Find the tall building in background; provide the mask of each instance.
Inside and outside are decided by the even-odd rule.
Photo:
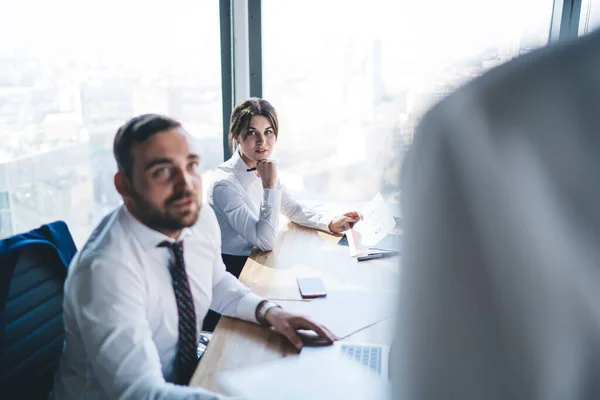
[[[134,115],[134,92],[136,88],[136,78],[123,73],[121,77],[118,69],[113,71],[107,70],[102,76],[82,85],[81,93],[84,123],[89,139],[89,148],[91,163],[91,177],[93,189],[94,214],[93,219],[97,220],[108,211],[120,204],[120,197],[114,188],[113,177],[116,171],[116,166],[112,150],[114,136],[118,128],[128,119]]]
[[[200,172],[205,173],[223,161],[222,133],[222,123],[221,114],[214,113],[215,106],[221,109],[220,85],[206,86],[191,79],[184,83],[175,82],[168,87],[168,114],[182,123],[186,129],[195,140],[201,155]]]
[[[384,95],[381,66],[381,44],[379,40],[361,37],[338,39],[329,38],[318,51],[335,70],[335,74],[318,74],[318,70],[299,70],[293,78],[283,80],[276,96],[268,98],[278,110],[281,123],[281,132],[276,157],[286,182],[295,182],[290,189],[308,198],[319,200],[355,201],[363,198],[365,192],[374,193],[378,192],[384,159],[385,143],[382,139],[389,135],[390,128],[380,110]],[[273,73],[288,75],[289,71],[281,70]],[[296,121],[293,125],[286,121]]]

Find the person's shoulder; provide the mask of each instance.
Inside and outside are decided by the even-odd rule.
[[[452,141],[460,140],[463,135],[468,141],[469,132],[474,125],[479,124],[483,130],[492,126],[499,127],[498,122],[505,126],[521,121],[523,115],[531,116],[532,107],[538,107],[559,96],[563,97],[582,81],[590,77],[593,70],[600,70],[600,58],[596,56],[600,47],[600,30],[595,34],[568,43],[549,45],[517,57],[488,71],[459,88],[432,107],[422,118],[415,134],[413,146],[445,138],[450,135]],[[586,65],[588,73],[576,72]]]
[[[220,244],[221,233],[218,221],[214,211],[209,204],[203,204],[200,210],[198,218],[195,224],[189,228],[191,235],[190,239],[199,243],[216,243]]]
[[[126,252],[131,240],[131,235],[128,235],[123,225],[123,209],[120,207],[109,214],[105,216],[91,234],[89,238],[82,248],[78,256],[77,261],[79,268],[86,268],[103,263],[120,263],[123,254]]]
[[[202,232],[208,232],[212,234],[216,231],[218,232],[220,228],[218,223],[217,218],[213,209],[209,204],[203,204],[200,210],[199,216],[197,221],[192,228],[195,233]]]
[[[215,171],[213,183],[213,188],[216,185],[230,184],[234,184],[238,182],[236,164],[233,156],[230,159],[219,165]]]
[[[213,190],[220,188],[234,188],[240,186],[239,180],[235,174],[231,173],[232,174],[216,174],[212,186]]]
[[[525,105],[542,98],[547,98],[560,92],[581,80],[591,77],[600,67],[600,59],[597,55],[600,50],[600,30],[595,33],[570,42],[548,45],[517,57],[488,71],[481,76],[471,81],[447,97],[431,110],[430,115],[453,114],[466,106],[484,108],[506,114],[507,110],[517,110]],[[503,108],[497,106],[502,102]]]
[[[202,205],[202,206],[200,210],[198,221],[206,221],[211,222],[215,221],[216,223],[216,216],[214,211],[210,205]]]
[[[232,170],[228,172],[222,170],[214,175],[214,179],[208,191],[209,204],[214,205],[214,196],[215,192],[226,190],[227,191],[232,191],[236,193],[240,193],[243,191],[242,184],[239,179],[236,172]]]
[[[231,157],[231,158],[220,164],[216,169],[216,175],[220,177],[224,177],[233,174],[235,174],[235,161],[233,157]]]

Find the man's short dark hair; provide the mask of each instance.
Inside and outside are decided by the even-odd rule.
[[[169,117],[155,114],[144,114],[131,119],[118,129],[114,139],[113,150],[118,169],[128,177],[131,178],[133,165],[133,157],[131,153],[131,148],[133,144],[143,142],[152,136],[160,132],[174,128],[182,127],[181,123]]]

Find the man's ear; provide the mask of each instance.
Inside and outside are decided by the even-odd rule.
[[[131,183],[129,179],[123,172],[120,171],[115,174],[114,179],[115,188],[120,195],[124,198],[131,197]]]

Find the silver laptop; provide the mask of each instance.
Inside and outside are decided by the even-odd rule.
[[[339,398],[350,399],[388,399],[390,394],[389,369],[390,347],[386,346],[340,341],[330,346],[318,347],[305,347],[299,356],[289,356],[278,360],[240,369],[223,372],[217,375],[217,384],[226,394],[246,399],[277,400],[335,399]]]
[[[369,368],[377,375],[381,377],[389,378],[389,369],[390,347],[386,346],[361,343],[341,342],[341,352],[357,362],[358,362]]]

